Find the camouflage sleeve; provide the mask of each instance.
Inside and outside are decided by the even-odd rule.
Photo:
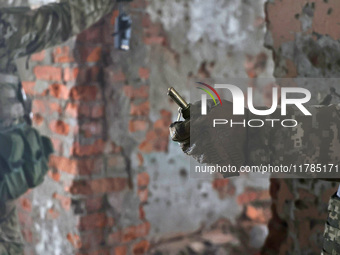
[[[65,0],[60,3],[54,3],[46,5],[34,10],[27,8],[17,7],[13,8],[0,8],[0,34],[2,35],[0,41],[0,47],[5,47],[9,58],[13,59],[39,51],[45,48],[59,44],[74,35],[86,29],[112,10],[115,4],[115,0]]]
[[[276,119],[274,127],[269,126],[260,129],[254,128],[248,128],[248,162],[254,165],[264,163],[269,163],[273,165],[290,165],[317,164],[326,165],[331,164],[338,165],[340,162],[340,157],[339,153],[340,147],[340,112],[338,104],[328,106],[313,106],[308,108],[312,115],[308,116],[303,115],[298,109],[288,107],[286,116],[281,116],[280,110],[269,116],[265,116],[266,119]],[[284,119],[292,119],[296,121],[297,127],[283,127],[280,122]],[[321,177],[340,178],[340,169],[337,175],[335,167],[331,175],[323,175]],[[285,123],[292,126],[292,121]],[[260,116],[254,116],[254,119],[258,119]]]

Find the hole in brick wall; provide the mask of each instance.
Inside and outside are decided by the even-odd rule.
[[[185,180],[187,178],[188,174],[186,169],[182,168],[183,169],[180,169],[179,173],[180,177],[184,178]]]
[[[203,198],[208,198],[208,193],[202,193],[201,196]]]
[[[74,209],[74,213],[77,214],[84,214],[85,212],[84,203],[80,200],[72,199],[72,200],[71,204]]]

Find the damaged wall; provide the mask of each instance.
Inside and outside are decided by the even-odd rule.
[[[24,88],[33,98],[34,125],[43,133],[52,137],[56,151],[50,162],[51,169],[43,185],[27,194],[19,201],[21,205],[20,216],[27,244],[26,248],[27,254],[105,254],[143,254],[161,238],[172,236],[180,232],[189,233],[203,227],[207,228],[217,220],[224,219],[228,223],[225,231],[231,233],[234,243],[226,248],[235,254],[257,252],[265,239],[270,211],[269,181],[265,179],[251,179],[250,175],[231,179],[199,180],[189,178],[188,162],[177,144],[169,141],[168,125],[176,118],[177,106],[166,98],[167,87],[173,86],[188,97],[192,81],[210,79],[271,77],[272,67],[270,52],[263,47],[264,29],[263,2],[215,0],[208,3],[200,1],[148,1],[138,0],[125,7],[131,14],[134,22],[131,52],[119,52],[113,49],[111,36],[117,11],[110,15],[80,35],[61,45],[31,56],[27,70],[25,57],[19,63]],[[258,88],[258,93],[262,95],[265,88]]]
[[[273,0],[266,3],[266,15],[268,31],[265,38],[265,43],[268,48],[272,49],[275,63],[274,75],[277,77],[339,78],[339,41],[340,37],[339,30],[339,15],[340,7],[338,1],[319,0],[311,1],[303,0],[295,1],[285,0],[287,1]],[[319,254],[322,247],[322,236],[325,222],[327,218],[327,207],[329,198],[336,190],[338,184],[324,181],[295,179],[291,180],[272,180],[271,187],[273,218],[269,224],[270,234],[265,246],[266,254]],[[329,86],[322,86],[326,83],[318,79],[317,86],[307,87],[312,92],[312,99],[314,103],[319,102],[329,93]],[[338,103],[339,99],[335,98],[331,103]],[[340,89],[335,87],[338,92]]]

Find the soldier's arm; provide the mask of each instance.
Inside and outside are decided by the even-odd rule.
[[[331,164],[335,165],[340,164],[339,148],[340,144],[340,113],[338,104],[328,106],[313,106],[306,108],[311,112],[312,116],[305,116],[295,107],[287,107],[287,116],[282,116],[279,109],[271,115],[262,117],[265,119],[276,119],[274,127],[268,124],[272,122],[266,122],[266,127],[260,128],[248,128],[247,150],[248,152],[248,163],[256,165],[263,163],[267,163],[273,165],[283,165],[290,166],[290,164],[299,166],[305,164],[319,164],[323,166]],[[322,174],[317,175],[318,178],[330,177],[339,179],[340,173],[337,173],[335,166],[330,173],[330,165],[328,166],[326,176],[324,173],[325,168],[322,168]],[[282,127],[280,122],[284,119],[294,119],[297,123],[297,127]],[[250,113],[248,118],[259,119],[259,116],[253,116]],[[287,121],[285,125],[292,125],[292,122]]]
[[[330,170],[328,164],[334,164],[333,171],[327,175],[318,173],[317,178],[338,177],[335,165],[340,163],[339,149],[340,145],[340,111],[336,105],[326,106],[312,106],[308,108],[313,116],[305,116],[295,106],[287,107],[287,116],[282,116],[279,107],[273,114],[266,116],[260,116],[254,115],[247,110],[245,115],[233,116],[231,103],[224,101],[222,106],[211,107],[206,116],[201,116],[200,111],[196,114],[192,109],[190,121],[178,122],[173,123],[170,128],[173,140],[181,143],[183,151],[201,163],[238,166],[248,165],[252,166],[269,165],[274,166],[281,165],[288,166],[292,165],[315,164],[327,165],[327,173]],[[228,124],[212,126],[213,119],[227,119],[232,119],[236,124],[232,127]],[[252,119],[262,119],[264,124],[262,127],[251,127],[242,123]],[[297,127],[282,127],[281,122],[285,119],[294,119],[297,123]],[[285,121],[285,126],[295,124],[290,121]],[[251,125],[258,125],[258,120]]]
[[[0,47],[5,47],[8,55],[6,56],[14,59],[19,57],[37,52],[45,48],[59,44],[65,41],[69,38],[87,28],[96,22],[102,17],[110,12],[114,7],[116,0],[66,0],[59,3],[54,3],[46,5],[34,10],[27,8],[0,8]]]

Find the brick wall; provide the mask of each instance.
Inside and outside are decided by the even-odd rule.
[[[137,187],[134,191],[141,198],[135,202],[141,205],[139,211],[142,219],[136,224],[112,233],[112,229],[118,225],[114,216],[107,212],[106,196],[133,189],[125,173],[121,176],[114,176],[107,171],[108,168],[117,168],[121,165],[125,166],[125,159],[122,155],[122,148],[107,139],[106,128],[104,91],[103,90],[104,82],[102,76],[105,67],[104,58],[112,49],[113,40],[110,35],[113,31],[115,12],[86,31],[62,45],[35,54],[30,57],[29,67],[26,71],[22,65],[23,86],[27,94],[33,98],[33,125],[44,134],[52,138],[55,152],[50,158],[48,175],[43,185],[29,193],[20,199],[21,208],[19,213],[27,246],[27,254],[58,254],[58,250],[66,254],[125,254],[127,250],[125,243],[129,243],[134,254],[141,254],[143,249],[147,249],[148,244],[140,238],[146,236],[150,228],[149,223],[144,220],[142,204],[147,198],[148,174],[144,173],[137,175]],[[136,105],[131,111],[133,115],[146,114]],[[117,82],[125,79],[123,73],[117,73],[113,79]],[[128,96],[134,97],[136,92],[127,90]],[[141,75],[146,76],[146,70],[141,69]],[[145,92],[140,91],[142,98]]]
[[[168,126],[176,117],[177,106],[166,98],[167,87],[174,86],[188,96],[189,82],[213,77],[222,78],[234,75],[253,78],[269,75],[271,69],[267,51],[262,47],[263,30],[262,3],[243,6],[248,17],[251,28],[241,43],[250,43],[245,50],[237,48],[238,37],[234,35],[234,44],[214,42],[204,35],[194,43],[187,35],[187,25],[195,22],[195,14],[190,11],[196,1],[191,1],[190,6],[179,0],[189,18],[183,26],[167,27],[164,18],[168,12],[182,15],[177,6],[171,4],[159,10],[158,2],[137,0],[126,7],[131,14],[134,22],[131,52],[120,52],[113,49],[112,33],[117,12],[114,12],[86,31],[63,44],[31,56],[27,70],[25,58],[18,62],[25,92],[33,97],[34,126],[44,134],[51,137],[56,151],[50,158],[50,170],[43,184],[20,199],[20,217],[25,238],[27,254],[143,254],[155,244],[159,238],[172,236],[178,233],[188,233],[198,230],[203,224],[207,230],[221,219],[227,223],[226,231],[232,233],[237,242],[229,246],[230,254],[238,254],[242,251],[248,254],[256,254],[267,232],[266,226],[271,213],[268,179],[251,180],[251,176],[227,179],[196,180],[189,178],[187,157],[181,152],[177,144],[169,141]],[[230,5],[224,7],[232,10],[231,15],[240,15]]]
[[[275,67],[274,73],[276,77],[305,77],[314,78],[339,77],[338,61],[339,55],[339,33],[337,19],[338,19],[339,3],[335,1],[283,1],[275,0],[266,2],[266,17],[268,30],[265,43],[273,52]],[[293,179],[281,180],[271,179],[272,212],[273,216],[269,224],[269,236],[263,250],[265,254],[320,254],[322,246],[322,236],[327,215],[327,206],[329,198],[337,190],[337,183],[314,180],[305,180]],[[326,96],[329,91],[329,87],[320,85],[313,88],[308,87],[312,94],[312,99],[315,103]],[[334,99],[332,103],[339,102]]]

